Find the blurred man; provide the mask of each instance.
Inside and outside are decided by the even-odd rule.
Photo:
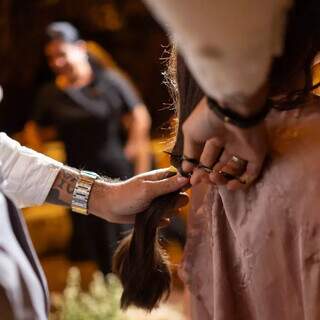
[[[151,121],[146,107],[134,88],[124,77],[114,70],[102,68],[97,62],[90,59],[85,43],[80,37],[77,29],[72,25],[66,22],[57,22],[49,25],[46,32],[47,40],[45,52],[50,67],[55,75],[55,81],[44,86],[39,93],[36,102],[34,122],[28,124],[28,130],[38,128],[39,137],[48,138],[43,133],[49,133],[48,128],[52,128],[51,133],[55,132],[65,145],[67,161],[71,166],[90,169],[112,178],[126,179],[136,173],[144,172],[150,170],[150,157],[149,132]],[[70,259],[75,260],[95,260],[103,273],[111,272],[111,259],[114,248],[124,227],[112,224],[92,216],[88,218],[72,215],[73,227],[73,233],[70,249]],[[123,118],[127,118],[127,141],[123,147]]]

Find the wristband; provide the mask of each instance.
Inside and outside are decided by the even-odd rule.
[[[228,108],[223,108],[219,106],[217,102],[213,99],[208,97],[207,99],[209,108],[223,121],[230,124],[234,125],[240,128],[249,128],[255,126],[264,120],[267,115],[272,107],[272,101],[269,99],[267,99],[265,104],[261,110],[251,116],[245,117],[239,114]]]

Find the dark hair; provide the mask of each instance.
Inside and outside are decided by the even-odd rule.
[[[289,13],[287,29],[284,46],[284,51],[282,56],[274,60],[270,76],[270,94],[277,93],[285,94],[285,98],[281,102],[276,108],[280,110],[286,110],[298,107],[303,103],[306,97],[314,88],[319,86],[320,84],[312,85],[312,77],[311,68],[313,60],[320,49],[320,6],[318,0],[296,0],[294,6]],[[286,89],[286,84],[298,74],[302,72],[305,76],[305,83],[304,88],[291,92]]]
[[[137,215],[133,231],[121,241],[113,257],[113,271],[119,278],[123,287],[123,293],[121,299],[121,308],[126,309],[128,306],[133,305],[150,311],[159,304],[162,297],[168,297],[170,292],[171,274],[169,264],[166,253],[162,247],[158,232],[158,228],[163,217],[167,216],[172,211],[179,196],[179,191],[155,198],[148,209]],[[168,171],[168,177],[174,174]]]
[[[137,215],[133,233],[120,244],[114,258],[114,272],[120,277],[124,290],[121,300],[121,305],[125,308],[131,304],[149,310],[156,306],[163,295],[169,292],[170,284],[170,275],[166,260],[160,247],[157,232],[157,227],[162,216],[173,206],[175,194],[171,194],[155,199],[150,208],[143,213]],[[306,86],[299,94],[302,99],[312,90],[311,81],[311,64],[320,47],[320,7],[317,0],[296,0],[296,5],[290,13],[285,42],[284,54],[274,62],[269,78],[271,85],[271,93],[275,91],[285,93],[286,97],[282,102],[282,108],[289,109],[293,103],[293,94],[286,91],[285,83],[303,70],[306,76]],[[201,89],[191,74],[182,57],[173,50],[168,69],[166,83],[171,84],[171,89],[175,94],[174,99],[176,103],[179,123],[176,142],[172,152],[175,155],[182,155],[183,137],[180,127],[204,95]],[[179,166],[174,160],[172,165]]]

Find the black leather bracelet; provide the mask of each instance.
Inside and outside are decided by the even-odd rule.
[[[209,108],[223,121],[241,128],[249,128],[255,126],[264,120],[267,115],[272,107],[272,101],[268,98],[262,109],[258,112],[249,117],[245,117],[239,114],[228,108],[223,108],[219,106],[217,102],[213,99],[208,97],[207,99]]]

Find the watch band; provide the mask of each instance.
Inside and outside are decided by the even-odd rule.
[[[100,178],[100,176],[94,172],[86,171],[82,170],[84,171],[80,171],[80,176],[76,183],[73,193],[71,205],[71,210],[74,212],[79,213],[84,215],[88,215],[88,202],[93,183],[96,179]]]

